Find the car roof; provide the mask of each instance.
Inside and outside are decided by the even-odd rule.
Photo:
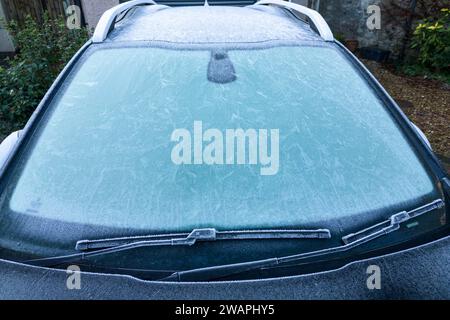
[[[306,22],[301,20],[288,11],[277,7],[261,6],[236,7],[226,6],[169,7],[158,5],[140,6],[132,9],[122,21],[117,24],[106,40],[108,42],[156,41],[176,43],[253,43],[277,40],[286,41],[304,41],[325,42]]]

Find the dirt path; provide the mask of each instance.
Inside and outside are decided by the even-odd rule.
[[[435,152],[440,158],[450,173],[450,85],[438,81],[426,79],[419,77],[407,77],[398,75],[389,69],[377,63],[370,61],[363,61],[391,95],[399,104],[407,115],[415,124],[421,128],[430,141]]]

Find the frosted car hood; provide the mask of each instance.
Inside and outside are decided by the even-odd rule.
[[[0,299],[165,299],[175,299],[179,300],[192,299],[450,299],[450,236],[419,247],[377,258],[356,262],[334,271],[286,278],[252,281],[201,283],[167,283],[142,281],[128,276],[105,275],[88,273],[81,273],[81,290],[70,290],[66,288],[67,274],[63,271],[27,266],[2,260],[0,260]],[[381,290],[369,290],[366,283],[368,276],[366,272],[369,265],[378,265],[381,270]]]

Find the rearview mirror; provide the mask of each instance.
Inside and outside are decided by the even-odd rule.
[[[18,140],[19,140],[21,131],[16,131],[8,136],[0,145],[0,168],[2,168],[5,164]]]
[[[432,149],[432,148],[431,144],[426,136],[420,128],[412,122],[411,123],[412,125],[421,138],[425,141],[429,148]]]

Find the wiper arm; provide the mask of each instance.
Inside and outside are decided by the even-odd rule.
[[[240,274],[245,272],[274,267],[288,263],[295,264],[307,259],[350,250],[354,248],[396,231],[400,229],[401,224],[424,214],[444,207],[444,201],[440,199],[408,212],[404,211],[393,215],[387,220],[383,222],[355,233],[347,235],[342,238],[344,245],[326,249],[278,258],[274,258],[249,262],[211,267],[202,268],[172,273],[172,275],[160,280],[165,281],[211,281]]]
[[[370,227],[343,237],[342,239],[343,243],[347,245],[352,243],[367,242],[377,238],[380,236],[386,235],[395,231],[399,230],[401,225],[402,224],[412,219],[420,216],[431,211],[444,207],[444,202],[441,200],[437,200],[429,204],[415,209],[409,212],[404,211],[393,215],[387,220]]]
[[[77,262],[90,257],[105,255],[134,249],[142,247],[171,246],[192,246],[199,242],[205,242],[231,240],[267,240],[290,239],[330,239],[331,235],[330,231],[326,229],[310,230],[259,230],[237,231],[218,231],[215,229],[210,228],[208,229],[195,229],[191,233],[179,234],[155,235],[94,240],[82,240],[77,242],[75,249],[79,251],[89,251],[70,255],[32,260],[24,262],[33,265],[50,267],[56,265]]]
[[[189,234],[181,234],[155,235],[139,237],[130,237],[96,240],[86,240],[78,241],[76,245],[76,250],[81,251],[109,248],[136,244],[141,243],[145,246],[193,246],[198,242],[207,241],[242,240],[259,240],[282,239],[331,239],[330,231],[326,229],[310,230],[259,230],[237,231],[218,231],[212,228],[196,229]]]

